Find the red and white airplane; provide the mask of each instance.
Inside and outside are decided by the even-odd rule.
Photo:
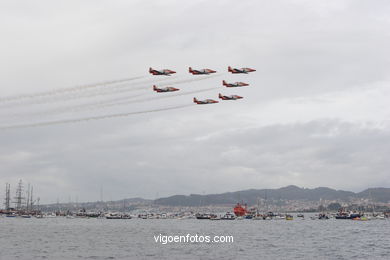
[[[153,75],[163,75],[170,76],[170,74],[173,74],[177,72],[168,69],[158,70],[152,69],[150,66],[149,70],[149,74],[150,73]]]
[[[229,65],[228,70],[228,71],[234,74],[245,73],[243,74],[248,74],[249,72],[253,72],[257,70],[249,68],[239,68],[241,69],[235,68],[231,68]]]
[[[201,100],[197,100],[195,96],[193,99],[193,101],[194,103],[199,104],[210,104],[219,103],[219,102],[212,99]]]
[[[223,86],[230,87],[238,87],[249,86],[249,84],[243,82],[227,83],[224,79],[222,82]]]
[[[153,90],[157,92],[157,93],[168,92],[172,92],[180,90],[180,89],[172,87],[159,88],[155,85],[153,85]]]
[[[216,73],[216,71],[210,69],[206,69],[194,70],[190,67],[189,68],[189,73],[192,73],[194,75],[207,75],[212,73]]]
[[[218,96],[218,97],[223,100],[233,100],[242,99],[243,97],[236,95],[229,95],[231,96],[222,95],[220,92]]]

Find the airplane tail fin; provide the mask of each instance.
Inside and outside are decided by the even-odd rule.
[[[222,94],[220,92],[218,96],[220,98],[222,98]]]
[[[225,80],[222,81],[222,82],[225,87],[227,84]]]
[[[153,85],[153,90],[156,91],[157,89],[156,85]]]
[[[229,65],[228,67],[228,71],[231,72],[232,70],[232,69]]]
[[[189,67],[189,72],[191,73],[193,71],[191,67]]]
[[[195,96],[193,99],[194,104],[195,103],[199,102],[198,101]]]
[[[153,70],[150,66],[149,71],[149,72],[153,72],[151,71]]]

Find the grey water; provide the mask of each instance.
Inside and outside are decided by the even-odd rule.
[[[280,220],[224,220],[217,221],[188,219],[184,220],[174,219],[137,219],[123,220],[50,218],[36,219],[10,218],[0,217],[0,260],[17,259],[390,259],[390,220],[353,221],[349,220],[324,220],[296,219],[292,221]],[[171,243],[163,244],[155,241],[154,236],[165,235],[203,235],[212,236],[216,235],[233,236],[233,243]]]

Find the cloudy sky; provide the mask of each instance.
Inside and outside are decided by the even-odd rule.
[[[386,1],[357,0],[197,1],[50,1],[0,1],[0,198],[4,196],[5,183],[10,182],[13,193],[18,179],[34,185],[35,195],[41,197],[41,202],[99,200],[102,186],[104,200],[138,196],[152,198],[176,194],[215,193],[252,188],[275,188],[292,184],[304,187],[328,186],[333,188],[360,191],[368,187],[390,187],[390,122],[390,50],[390,3]],[[237,101],[224,101],[214,105],[198,106],[192,103],[192,97],[217,99],[218,93],[242,95],[244,99]],[[173,69],[178,73],[168,79],[148,74],[148,67]],[[217,69],[218,76],[191,76],[187,67]],[[63,120],[85,119],[134,112],[142,112],[121,117],[60,124],[50,124]],[[253,67],[258,71],[247,75],[227,74],[227,65],[238,67]],[[153,84],[160,86],[172,85],[181,89],[178,93],[158,94],[150,90]],[[237,89],[222,88],[222,79],[230,82],[241,81],[250,83],[249,87]],[[99,83],[127,79],[113,84]]]

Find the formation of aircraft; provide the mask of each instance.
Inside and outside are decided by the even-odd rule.
[[[223,100],[233,100],[242,99],[243,97],[236,95],[232,95],[228,96],[226,95],[222,95],[220,92],[218,96],[218,97]]]
[[[228,65],[228,72],[231,72],[233,74],[248,74],[257,70],[250,68],[233,68]],[[189,67],[189,73],[196,75],[208,75],[212,73],[216,73],[216,70],[207,69],[203,69],[195,70]],[[176,72],[168,69],[158,70],[153,69],[149,67],[149,72],[153,75],[164,75],[169,76],[172,74],[176,73]],[[155,84],[152,89],[158,93],[179,91],[181,89],[170,87],[158,88]],[[249,86],[248,83],[241,82],[227,83],[224,79],[221,84],[226,87],[240,87]],[[220,102],[212,99],[198,100],[195,96],[192,101],[198,105],[209,104],[213,104]],[[218,98],[222,100],[235,100],[242,99],[242,96],[234,95],[223,95],[219,92]]]
[[[170,75],[175,73],[177,72],[168,69],[158,70],[156,70],[150,67],[149,69],[149,73],[151,73],[153,75],[161,75],[170,76]]]
[[[193,102],[200,105],[205,104],[209,104],[220,103],[217,101],[212,99],[200,100],[198,100],[195,96],[193,99]]]
[[[243,74],[241,73],[248,74],[249,72],[253,72],[257,70],[250,68],[231,68],[229,65],[228,67],[228,72],[230,72],[234,74]]]
[[[180,89],[172,87],[159,88],[155,85],[153,85],[153,90],[157,92],[157,93],[166,92],[170,92],[179,91]]]
[[[192,73],[194,75],[208,75],[212,73],[216,73],[216,71],[215,70],[207,69],[193,70],[190,66],[189,68],[189,73]]]
[[[223,86],[230,87],[238,87],[249,86],[249,84],[243,82],[227,83],[224,79],[222,82]]]

